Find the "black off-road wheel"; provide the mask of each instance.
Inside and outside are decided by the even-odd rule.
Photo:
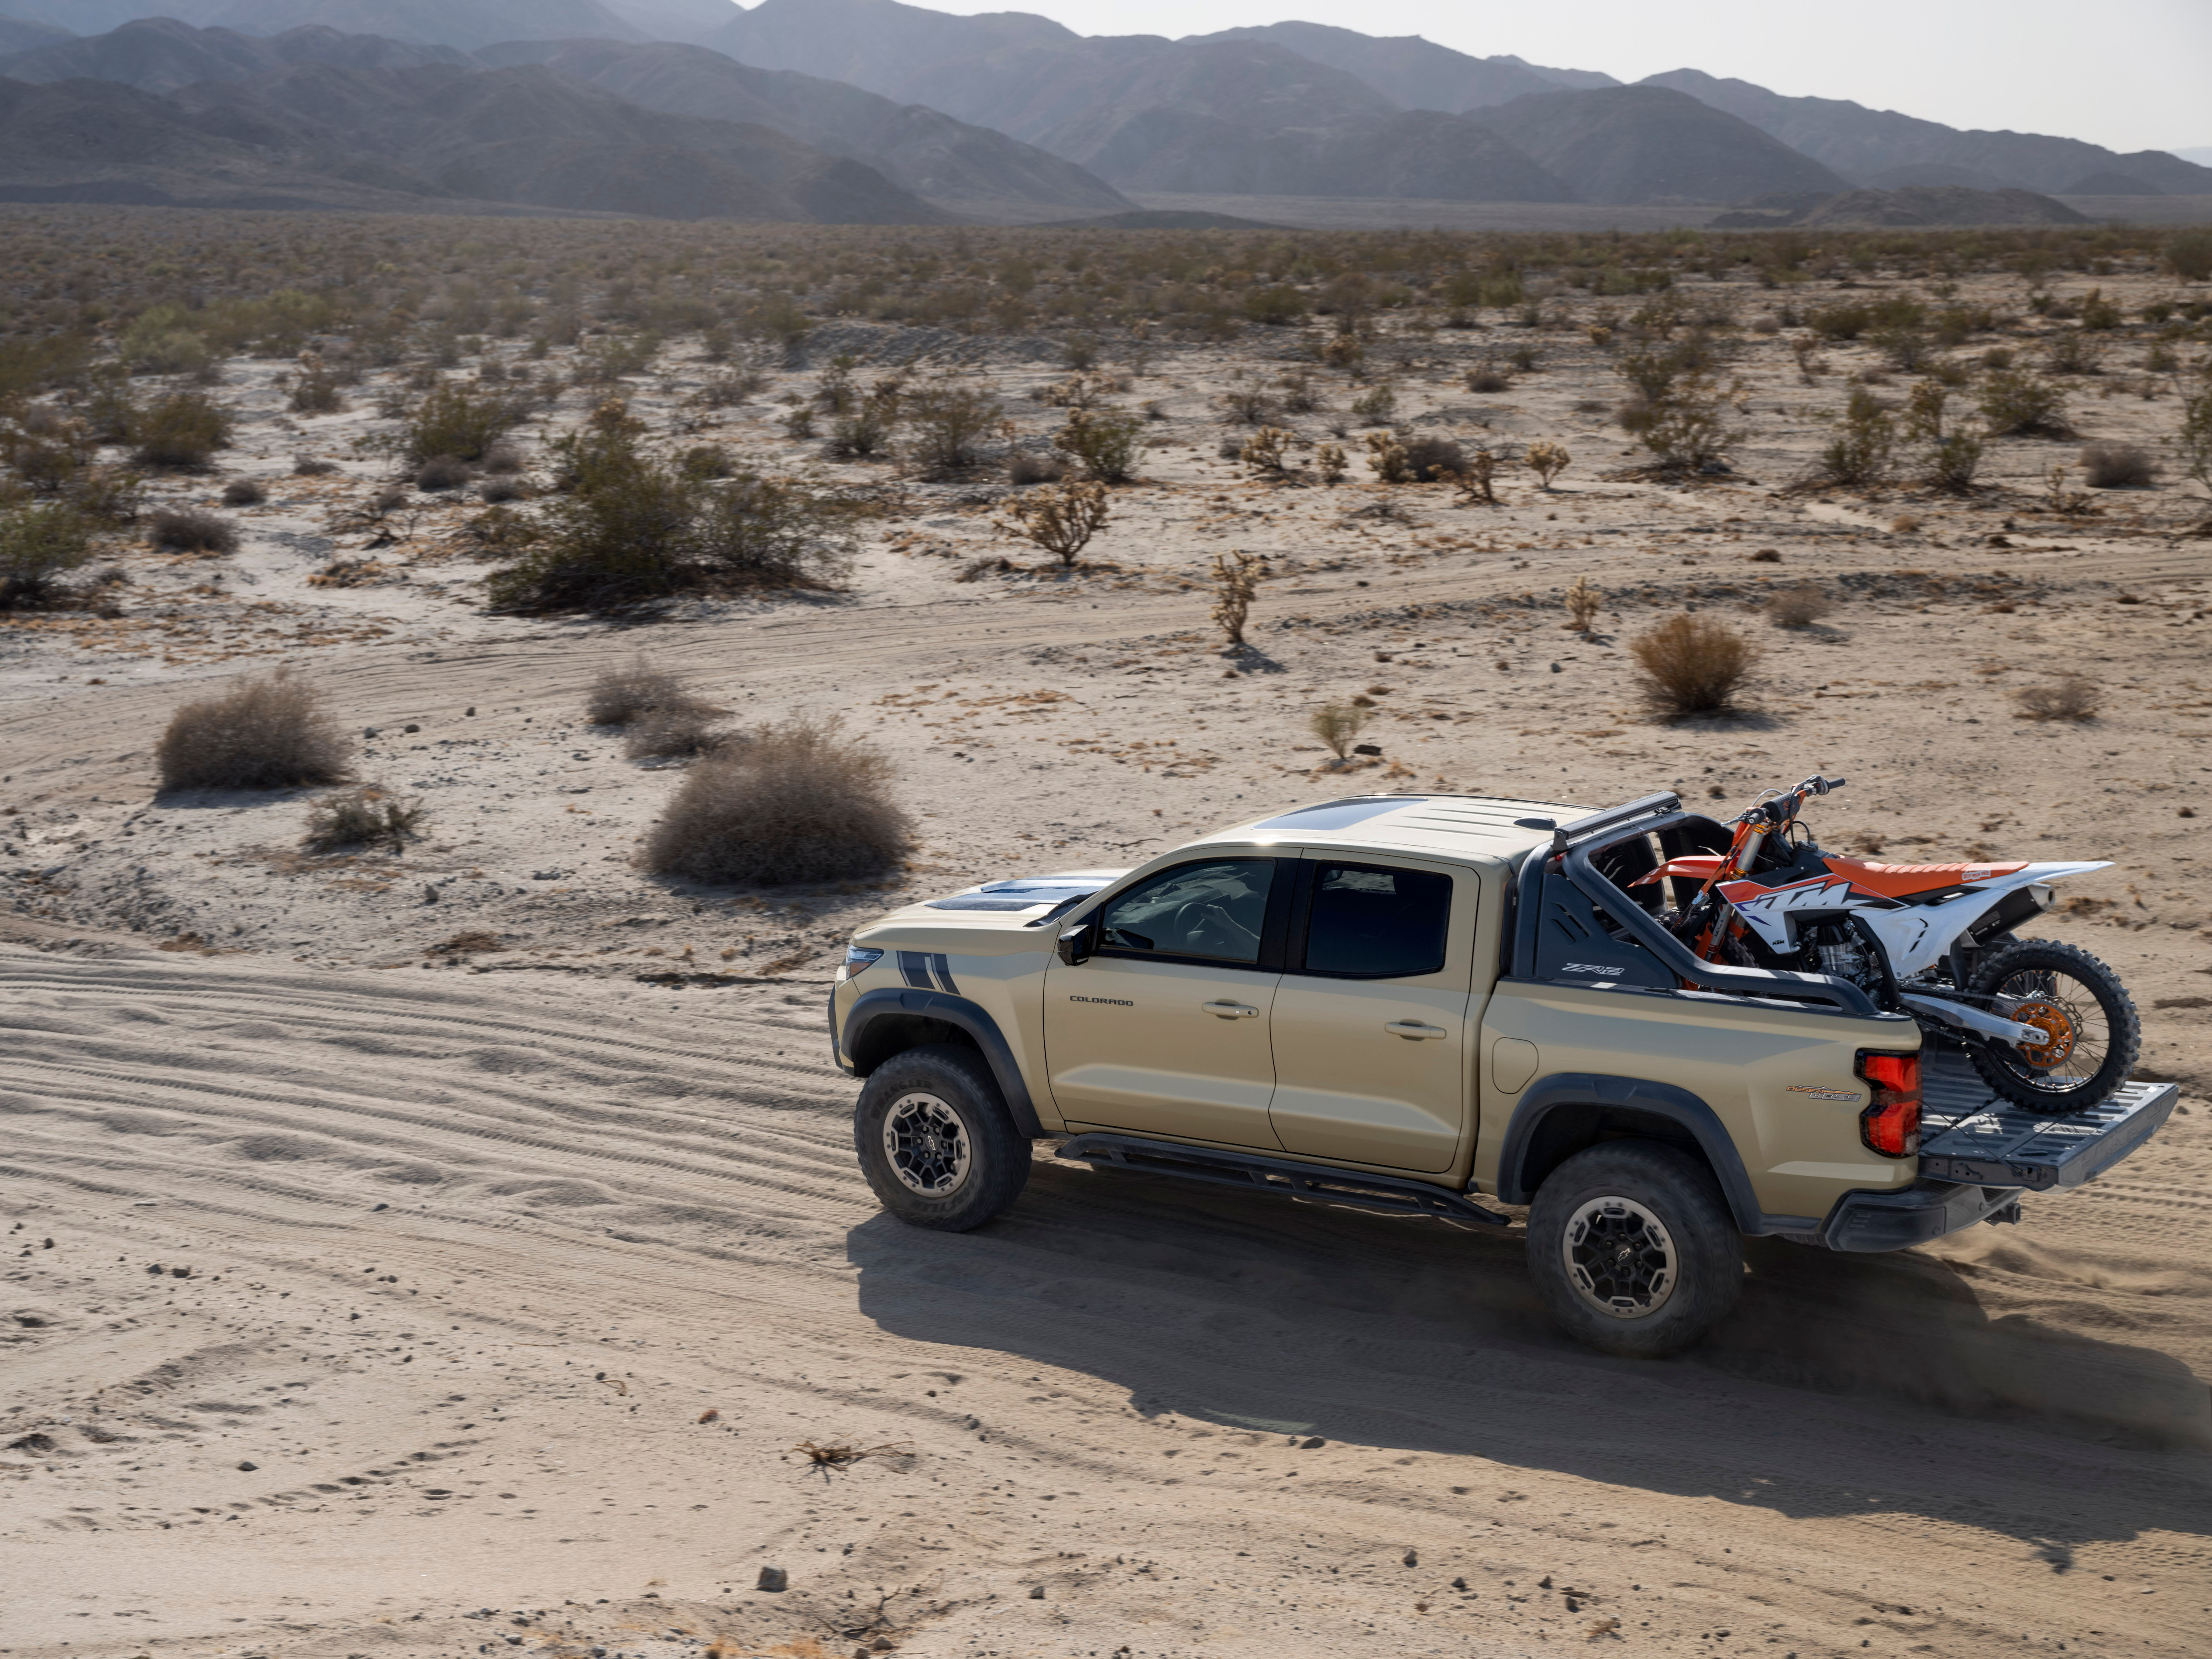
[[[1652,1141],[1621,1140],[1591,1146],[1563,1162],[1540,1186],[1528,1215],[1527,1248],[1531,1275],[1556,1322],[1570,1336],[1602,1352],[1626,1358],[1655,1358],[1676,1352],[1698,1340],[1732,1310],[1744,1273],[1741,1243],[1717,1182],[1705,1164],[1671,1147]]]
[[[864,1084],[855,1113],[855,1144],[862,1170],[884,1208],[907,1224],[943,1231],[964,1231],[981,1226],[1013,1205],[1026,1181],[1030,1164],[1030,1143],[1018,1133],[989,1065],[975,1049],[957,1044],[931,1044],[903,1051],[880,1065]]]
[[[1993,1041],[1967,1045],[1975,1069],[1996,1092],[2017,1103],[2059,1114],[2083,1109],[2104,1102],[2127,1078],[2140,1054],[2141,1018],[2115,973],[2098,957],[2075,946],[2048,939],[2014,941],[1982,959],[1973,972],[1971,989],[1990,999],[1992,1012],[2045,1031],[2049,1042],[2028,1048]]]

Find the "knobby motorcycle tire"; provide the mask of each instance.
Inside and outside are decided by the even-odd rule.
[[[2076,946],[2047,939],[2015,940],[1985,957],[1975,968],[1970,989],[1984,996],[2021,971],[2045,969],[2075,979],[2095,1000],[2111,1033],[2107,1054],[2094,1073],[2068,1087],[2054,1088],[2036,1083],[2042,1074],[2018,1051],[1996,1043],[1970,1043],[1967,1050],[1978,1074],[1996,1092],[2018,1104],[2059,1113],[2083,1110],[2106,1100],[2128,1078],[2141,1054],[2141,1021],[2134,1003],[2115,973],[2101,960]]]

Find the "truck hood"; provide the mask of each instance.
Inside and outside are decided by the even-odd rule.
[[[1125,869],[1082,871],[1000,880],[969,888],[944,897],[924,902],[917,908],[923,910],[1013,913],[1045,910],[1072,899],[1079,899],[1103,889],[1127,872]]]

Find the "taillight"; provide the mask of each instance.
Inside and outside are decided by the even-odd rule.
[[[1921,1089],[1920,1054],[1861,1050],[1856,1056],[1856,1074],[1869,1085],[1871,1099],[1860,1115],[1861,1140],[1870,1150],[1883,1156],[1899,1158],[1917,1155],[1920,1146]]]

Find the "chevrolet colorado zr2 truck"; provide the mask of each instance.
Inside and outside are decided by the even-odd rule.
[[[1569,1334],[1613,1354],[1657,1357],[1691,1344],[1728,1313],[1741,1285],[1743,1236],[1777,1236],[1844,1252],[1903,1249],[1977,1223],[2018,1220],[2022,1194],[2080,1185],[2143,1144],[2176,1104],[2172,1085],[2125,1083],[2094,1107],[2053,1115],[1994,1096],[1960,1054],[1850,979],[1708,963],[1660,924],[1667,883],[1638,881],[1674,858],[1724,848],[1729,830],[1663,793],[1606,811],[1492,798],[1375,796],[1311,805],[1208,836],[1131,869],[1000,881],[904,908],[855,933],[830,1000],[835,1059],[863,1083],[855,1111],[858,1159],[883,1206],[908,1224],[958,1231],[981,1226],[1016,1202],[1041,1139],[1065,1160],[1358,1207],[1510,1226],[1498,1206],[1524,1206],[1528,1268],[1548,1308]]]

